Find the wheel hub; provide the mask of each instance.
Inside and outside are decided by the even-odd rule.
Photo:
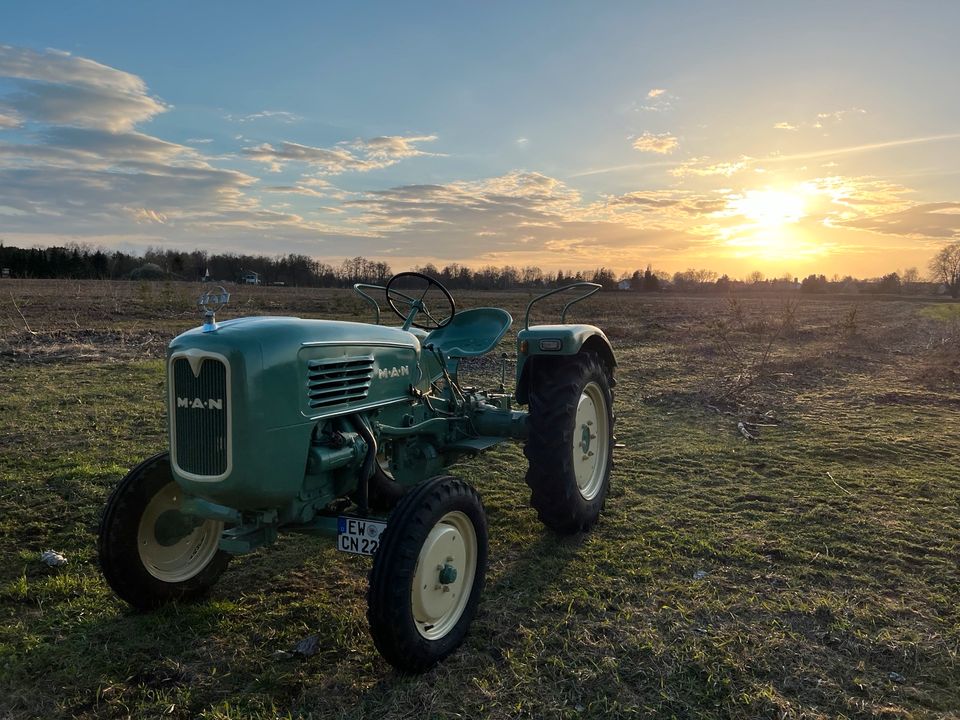
[[[584,454],[589,453],[591,441],[594,436],[591,435],[590,428],[586,423],[581,426],[581,441],[580,446]]]

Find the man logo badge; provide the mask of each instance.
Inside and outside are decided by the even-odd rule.
[[[397,367],[378,369],[377,374],[378,379],[383,379],[404,377],[408,377],[410,374],[409,366],[401,366]]]
[[[223,399],[209,399],[205,402],[199,398],[192,399],[185,397],[176,397],[176,404],[177,408],[203,409],[216,410],[223,410]]]

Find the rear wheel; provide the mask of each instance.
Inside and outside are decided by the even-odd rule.
[[[613,433],[612,395],[609,371],[593,353],[582,353],[572,356],[534,357],[529,372],[529,435],[524,451],[529,463],[526,481],[531,490],[531,503],[544,524],[559,533],[568,534],[589,530],[598,520],[608,492],[612,465]]]
[[[189,600],[202,595],[214,584],[229,562],[230,556],[218,549],[224,523],[196,518],[179,513],[183,495],[170,472],[169,455],[165,452],[152,457],[133,468],[123,479],[108,499],[99,529],[99,561],[106,580],[119,597],[138,609],[152,608],[174,600]]]
[[[397,669],[407,672],[422,672],[451,654],[463,641],[476,612],[484,582],[487,559],[487,526],[484,508],[477,492],[468,484],[454,477],[440,476],[424,482],[405,495],[391,516],[377,552],[370,575],[368,597],[368,618],[374,643],[383,657]]]

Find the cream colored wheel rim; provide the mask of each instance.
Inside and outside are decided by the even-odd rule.
[[[171,542],[157,538],[158,521],[166,512],[179,510],[182,500],[180,488],[175,482],[170,482],[153,497],[142,515],[138,530],[138,551],[144,567],[153,577],[168,583],[184,582],[196,576],[206,567],[216,554],[223,529],[223,522],[208,520]]]
[[[413,580],[411,597],[415,624],[420,635],[429,640],[440,640],[453,629],[463,614],[469,601],[476,574],[478,549],[477,536],[473,524],[467,515],[459,511],[446,513],[431,530],[421,548]],[[456,578],[449,582],[442,582],[451,578],[451,567],[455,573]]]
[[[577,407],[572,443],[573,462],[577,486],[583,498],[588,501],[597,497],[603,486],[608,463],[609,447],[609,425],[606,396],[600,385],[592,380],[583,389]]]

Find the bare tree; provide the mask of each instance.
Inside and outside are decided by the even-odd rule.
[[[960,241],[945,246],[931,259],[929,267],[933,280],[944,284],[954,299],[960,297]]]

